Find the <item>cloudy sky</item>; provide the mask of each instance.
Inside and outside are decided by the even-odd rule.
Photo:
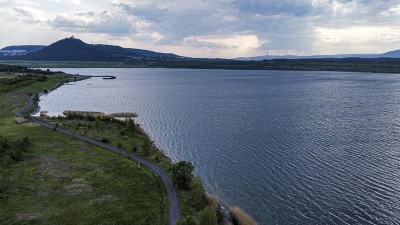
[[[0,47],[18,44],[42,44],[46,45],[63,38],[74,35],[88,43],[99,43],[120,45],[126,47],[141,48],[195,57],[229,57],[264,55],[268,52],[275,55],[290,54],[310,55],[315,54],[360,53],[380,53],[400,48],[400,0],[128,0],[0,0]]]

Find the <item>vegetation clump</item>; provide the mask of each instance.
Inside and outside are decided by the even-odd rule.
[[[240,208],[238,207],[233,207],[231,210],[231,214],[233,222],[236,225],[257,225],[257,223],[245,212]]]
[[[1,167],[3,167],[10,164],[11,162],[15,161],[15,162],[24,160],[23,159],[23,153],[24,153],[28,152],[30,145],[31,147],[31,142],[29,138],[27,137],[13,141],[7,138],[0,135],[0,163]]]
[[[47,81],[48,77],[45,75],[43,75],[23,74],[25,75],[22,75],[10,76],[6,78],[0,79],[0,92],[5,92],[18,88],[30,85],[31,84],[37,82],[43,82]]]
[[[194,167],[191,162],[184,161],[180,161],[172,166],[172,179],[176,187],[180,189],[189,190],[191,187],[194,176],[192,173],[194,171]]]
[[[211,206],[207,206],[207,207],[203,209],[204,210],[199,213],[199,225],[218,225],[218,220],[215,209]]]

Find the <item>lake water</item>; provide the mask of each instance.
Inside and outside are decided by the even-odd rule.
[[[201,176],[209,192],[217,194],[226,205],[239,205],[247,211],[261,224],[400,224],[400,75],[356,73],[317,72],[197,70],[175,69],[59,69],[71,73],[118,76],[116,80],[105,80],[94,78],[62,87],[41,99],[40,106],[54,116],[65,110],[82,110],[110,112],[136,112],[140,116],[135,120],[142,125],[158,146],[172,159],[191,161],[196,167],[196,173]]]

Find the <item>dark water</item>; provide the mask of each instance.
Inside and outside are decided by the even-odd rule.
[[[187,160],[194,163],[209,191],[220,196],[226,205],[240,205],[262,224],[400,224],[400,75],[318,72],[234,71],[210,70],[136,69],[64,69],[68,72],[95,75],[116,75],[117,80],[92,79],[62,87],[41,100],[42,109],[56,115],[64,110],[85,110],[109,112],[134,111],[141,116],[137,119],[160,147],[174,160]]]

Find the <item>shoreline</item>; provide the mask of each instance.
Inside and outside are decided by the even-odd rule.
[[[169,205],[169,225],[173,225],[179,221],[181,217],[179,204],[178,195],[170,177],[164,170],[152,162],[134,153],[121,149],[91,138],[89,137],[80,135],[74,132],[69,131],[47,123],[43,121],[38,117],[31,115],[36,111],[40,111],[40,107],[38,103],[40,102],[40,98],[36,102],[34,101],[35,95],[30,96],[28,100],[24,106],[14,111],[13,114],[19,117],[23,116],[24,113],[28,113],[31,122],[35,123],[45,128],[53,130],[75,138],[77,138],[90,143],[98,146],[104,149],[115,153],[128,158],[139,163],[143,165],[153,172],[158,175],[164,184],[165,191],[167,192],[168,201]],[[48,94],[65,84],[60,82],[44,92],[37,93],[40,97]],[[26,112],[32,104],[36,106],[33,110]],[[165,155],[168,160],[170,158]],[[91,78],[86,76],[86,79]],[[160,153],[164,154],[160,150]]]
[[[124,62],[96,61],[45,61],[11,60],[0,60],[0,63],[15,65],[27,66],[33,68],[141,68],[158,69],[156,68],[169,69],[195,69],[238,70],[278,71],[292,71],[315,72],[343,72],[396,74],[400,74],[400,58],[377,58],[373,59],[351,58],[345,58],[343,59],[275,59],[267,61],[239,61],[229,60],[224,64],[219,64],[215,62],[201,64],[191,64],[190,61],[186,62],[179,62],[167,64],[163,63],[157,64],[141,65],[131,65]]]
[[[213,204],[206,199],[209,197],[218,199],[218,207],[223,213],[225,222],[222,224],[231,224],[233,220],[232,213],[231,209],[238,207],[231,206],[227,204],[217,196],[207,191],[204,185],[204,191],[205,189],[204,195],[206,200],[207,200],[208,204]],[[164,158],[168,160],[171,165],[178,162],[172,159],[171,157],[167,155],[165,150],[163,150],[161,146],[156,145],[154,141],[152,141],[154,149],[161,154],[162,154]],[[51,88],[46,91],[48,92],[43,92],[39,93],[39,97],[47,95],[56,90],[64,85],[71,83],[70,81],[65,83],[58,83]],[[42,123],[47,123],[40,120],[41,117],[37,115],[40,111],[40,105],[39,107],[40,98],[36,106],[35,110],[29,115],[33,118],[38,121]],[[151,136],[146,131],[142,125],[134,122],[141,130],[140,132],[151,140],[152,140]],[[130,154],[136,154],[131,152],[126,151],[126,153],[116,152],[118,154],[123,155],[134,160],[137,158],[135,157],[131,158]],[[44,126],[51,129],[63,130],[61,132],[70,136],[71,136],[68,130],[64,130],[58,127],[56,128],[52,128],[48,126]],[[76,82],[92,78],[94,76],[86,76],[80,75],[83,79],[72,81]],[[36,113],[36,116],[32,115]],[[91,143],[97,145],[97,143]],[[124,152],[125,150],[120,149]],[[75,137],[77,136],[71,135]]]

